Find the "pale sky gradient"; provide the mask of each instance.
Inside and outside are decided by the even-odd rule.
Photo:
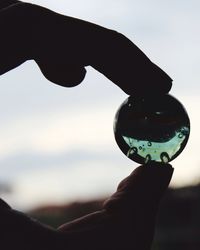
[[[1,116],[0,133],[0,167],[1,165],[0,180],[11,182],[16,191],[11,195],[4,195],[7,201],[16,207],[24,209],[51,201],[61,202],[107,195],[114,191],[118,182],[131,172],[137,165],[122,154],[115,142],[112,129],[113,118],[117,109],[127,96],[118,88],[107,79],[91,68],[87,68],[88,73],[83,83],[75,88],[67,89],[60,87],[49,82],[43,77],[35,63],[31,61],[0,77],[0,112]],[[200,34],[199,30],[200,18],[199,12],[200,2],[192,0],[173,1],[123,0],[64,0],[56,1],[44,0],[30,1],[39,4],[61,13],[90,21],[121,32],[137,44],[148,56],[174,79],[174,84],[171,93],[183,103],[189,113],[192,128],[190,140],[184,152],[172,162],[175,170],[171,185],[181,186],[200,182],[200,163],[198,146],[200,137],[198,132],[200,125],[199,111],[200,105],[199,95],[200,63]]]

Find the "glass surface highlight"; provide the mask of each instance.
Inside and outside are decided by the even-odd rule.
[[[161,96],[158,96],[139,98],[130,97],[125,100],[119,108],[115,116],[114,123],[114,132],[116,141],[119,147],[126,156],[137,163],[144,164],[153,161],[166,163],[171,161],[179,155],[185,147],[189,138],[190,128],[190,122],[186,111],[182,104],[176,99],[170,95],[165,95]]]

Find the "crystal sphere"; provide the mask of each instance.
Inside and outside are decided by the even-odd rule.
[[[152,96],[137,98],[131,96],[124,101],[119,108],[115,116],[114,123],[114,133],[116,141],[119,147],[126,156],[137,163],[144,164],[153,161],[166,163],[176,158],[183,150],[188,140],[190,131],[190,122],[186,111],[182,104],[176,99],[170,95],[166,94],[161,96]]]

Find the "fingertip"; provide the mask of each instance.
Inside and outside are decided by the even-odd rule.
[[[159,201],[168,187],[172,177],[174,168],[169,164],[156,162],[151,162],[140,166],[134,170],[131,174],[126,180],[124,187],[122,189],[126,192],[130,192],[135,195],[138,199],[144,200],[148,200],[151,196],[151,202],[154,203]]]
[[[149,82],[148,84],[153,86],[149,86],[150,88],[150,93],[166,94],[171,90],[173,80],[172,79],[168,74],[155,64],[151,62],[151,65],[149,65]],[[148,87],[147,89],[149,89]]]
[[[160,190],[165,190],[168,186],[171,180],[173,173],[174,170],[172,166],[168,163],[154,162],[153,161],[142,165],[135,169],[131,175],[133,175],[135,179],[137,178],[141,180],[141,182],[146,182],[146,185],[150,185],[152,188],[157,186]]]
[[[138,204],[145,204],[150,210],[153,209],[152,211],[156,211],[163,196],[168,187],[172,177],[174,169],[173,168],[170,164],[154,162],[150,162],[150,163],[143,165],[139,166],[131,175],[132,175],[132,181],[130,177],[129,191],[134,193],[132,194],[134,194],[136,198],[134,202],[138,202]]]
[[[124,83],[119,85],[120,87],[126,94],[139,97],[142,96],[150,96],[148,95],[156,96],[166,94],[171,90],[173,81],[170,76],[156,65],[149,61],[150,62],[146,64],[141,66],[138,66],[138,69],[133,72],[133,78],[131,81],[127,78],[124,82]]]
[[[171,164],[167,163],[152,161],[149,162],[140,166],[141,167],[146,167],[151,168],[156,170],[153,171],[157,171],[159,168],[159,170],[161,169],[165,169],[160,171],[168,171],[172,172],[171,171],[173,172],[173,168],[174,169]]]
[[[152,94],[155,95],[165,94],[169,92],[172,86],[172,80],[170,76],[159,67],[150,60],[142,51],[125,36],[117,32],[106,30],[105,35],[106,39],[104,38],[99,45],[102,50],[98,50],[97,56],[93,60],[92,66],[104,75],[119,87],[128,95],[139,96]]]

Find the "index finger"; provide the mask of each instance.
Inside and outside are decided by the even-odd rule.
[[[161,94],[166,93],[170,90],[172,82],[171,78],[157,66],[151,62],[143,52],[127,38],[123,35],[95,24],[74,18],[61,15],[42,7],[36,5],[23,3],[19,1],[21,4],[9,11],[1,13],[2,27],[2,35],[3,39],[2,44],[1,64],[0,74],[4,73],[29,59],[35,59],[47,74],[47,78],[51,80],[61,82],[65,79],[65,75],[70,74],[66,69],[68,65],[70,69],[75,68],[76,70],[72,70],[71,74],[75,75],[75,82],[74,86],[84,78],[85,73],[84,66],[90,65],[103,74],[129,95]],[[74,84],[68,84],[69,80],[73,82],[74,77],[69,77],[70,79],[66,78],[66,86]]]
[[[60,34],[67,26],[69,33],[64,35],[63,36],[62,43],[69,44],[71,48],[76,48],[76,52],[72,55],[84,63],[81,64],[90,65],[103,74],[114,83],[120,87],[123,91],[130,95],[140,94],[138,95],[154,94],[164,94],[168,93],[172,85],[172,79],[161,69],[156,65],[150,61],[148,57],[132,42],[125,36],[117,32],[92,23],[70,17],[66,17],[62,16],[63,20],[57,30]]]
[[[162,94],[166,94],[170,91],[172,84],[172,79],[160,68],[152,62],[149,59],[137,46],[126,37],[118,32],[106,29],[102,29],[97,35],[97,39],[95,40],[96,46],[96,50],[93,54],[93,59],[92,66],[108,78],[117,85],[125,92],[130,95]]]

